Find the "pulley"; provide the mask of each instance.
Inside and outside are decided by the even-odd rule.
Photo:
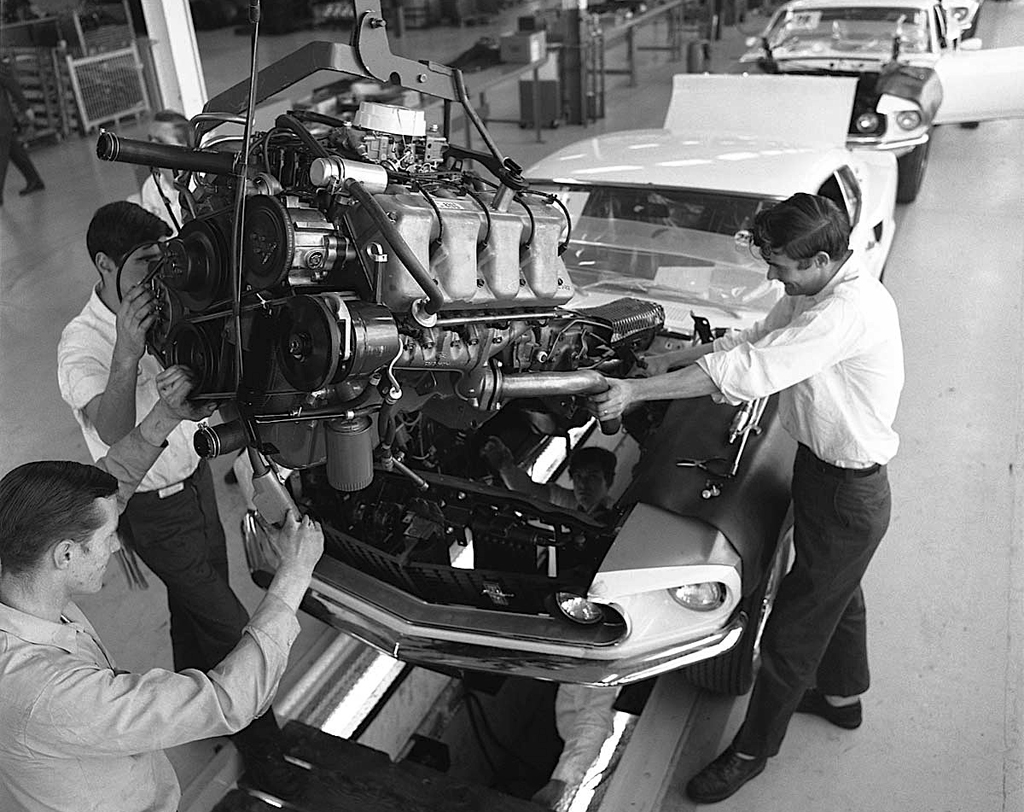
[[[337,293],[292,296],[279,308],[276,320],[277,358],[283,373],[290,384],[298,390],[310,392],[341,381],[351,375],[369,374],[393,362],[399,352],[400,344],[397,326],[389,310],[382,306],[344,299]]]
[[[182,304],[187,308],[194,311],[204,310],[224,295],[225,270],[228,266],[228,255],[221,231],[214,221],[207,219],[197,219],[185,223],[177,236],[166,243],[165,250],[169,262],[161,274],[161,278],[166,286],[176,292]]]
[[[167,335],[166,361],[168,365],[182,365],[191,370],[195,378],[194,394],[202,395],[220,391],[226,372],[220,366],[216,345],[210,333],[211,328],[205,323],[196,324],[186,321],[180,321],[172,325]]]

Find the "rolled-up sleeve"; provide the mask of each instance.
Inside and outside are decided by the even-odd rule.
[[[726,402],[735,404],[770,395],[792,386],[833,365],[847,356],[857,346],[865,328],[865,321],[848,302],[833,298],[798,315],[785,326],[765,332],[751,341],[744,341],[725,348],[702,357],[697,363],[716,385]]]
[[[115,672],[106,668],[84,666],[53,675],[43,686],[29,716],[25,739],[43,755],[81,757],[83,750],[96,756],[131,755],[171,747],[190,741],[237,732],[269,707],[287,664],[289,650],[300,629],[295,615],[278,597],[267,594],[244,631],[239,643],[216,668],[205,674],[195,669],[176,673],[157,668],[141,674]]]
[[[88,403],[106,390],[109,374],[109,356],[105,359],[96,351],[97,341],[89,341],[85,332],[90,328],[72,322],[63,332],[58,348],[58,364],[57,371],[58,383],[62,398],[74,409],[83,410]]]
[[[106,456],[97,461],[96,466],[114,476],[118,481],[117,503],[119,513],[123,511],[128,501],[138,487],[140,483],[167,445],[158,446],[152,445],[143,438],[141,430],[138,426],[110,448]]]

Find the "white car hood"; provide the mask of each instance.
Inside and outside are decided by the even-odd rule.
[[[760,136],[794,144],[845,146],[857,81],[852,77],[774,75],[678,74],[674,76],[672,96],[663,128],[679,133],[709,132],[743,134],[756,133]]]

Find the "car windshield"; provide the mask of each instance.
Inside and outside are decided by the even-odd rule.
[[[642,186],[539,183],[531,182],[531,188],[552,193],[565,205],[572,222],[571,238],[563,256],[578,293],[641,295],[664,304],[670,322],[688,321],[690,308],[709,308],[740,319],[751,311],[767,311],[780,295],[777,286],[766,280],[766,264],[751,251],[748,238],[756,213],[777,203],[776,199],[682,188]]]
[[[852,58],[877,54],[887,58],[892,49],[893,38],[899,33],[901,44],[900,53],[928,53],[930,49],[927,10],[902,7],[853,6],[855,7],[805,8],[788,10],[775,21],[768,35],[773,57],[777,59],[848,55]]]

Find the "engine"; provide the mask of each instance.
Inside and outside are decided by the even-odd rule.
[[[527,399],[562,427],[583,422],[582,397],[606,389],[605,375],[625,375],[665,321],[660,305],[626,298],[586,311],[567,308],[575,291],[560,255],[571,227],[567,210],[555,198],[532,192],[513,161],[490,162],[493,179],[469,169],[464,155],[435,127],[427,127],[425,111],[364,102],[351,124],[295,112],[279,116],[270,131],[251,134],[247,150],[237,137],[190,149],[132,142],[104,132],[97,147],[100,158],[173,167],[187,219],[177,236],[165,243],[150,276],[160,307],[160,320],[149,336],[149,348],[165,365],[184,364],[196,374],[195,398],[221,401],[226,422],[197,434],[196,449],[207,457],[248,446],[290,470],[325,465],[330,486],[341,492],[357,492],[370,486],[376,467],[416,474],[401,462],[409,444],[419,441],[411,418],[426,410],[433,424],[455,432],[477,431],[509,401]]]

